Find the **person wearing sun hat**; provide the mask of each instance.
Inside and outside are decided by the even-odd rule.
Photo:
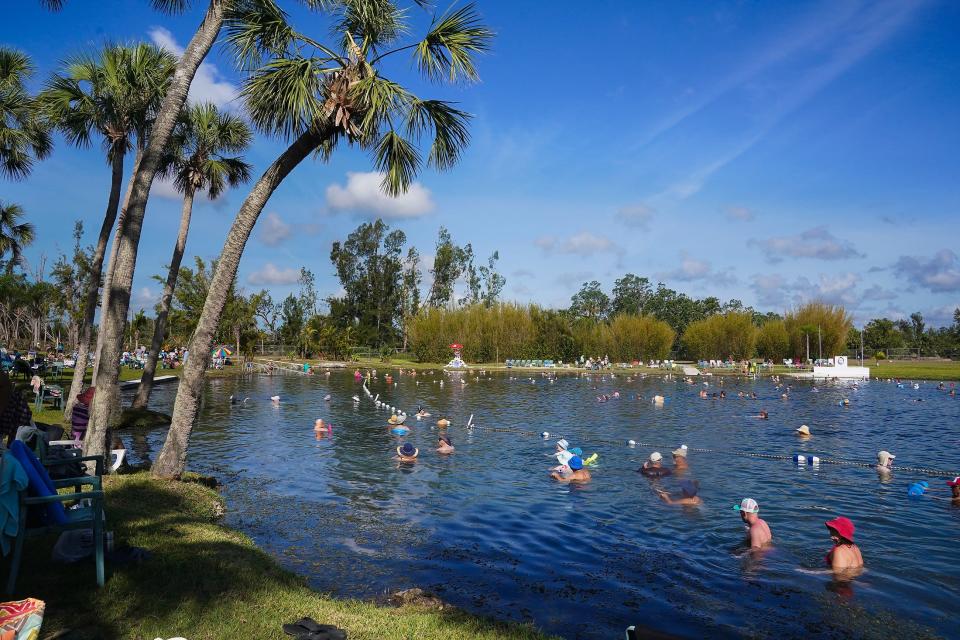
[[[406,442],[396,449],[398,459],[402,462],[415,462],[420,451],[411,444],[412,443]]]
[[[443,428],[450,426],[450,421],[444,417],[441,417],[436,423],[438,427]]]
[[[795,431],[799,437],[804,438],[809,438],[811,435],[810,429],[807,425],[803,424],[798,428]]]
[[[687,445],[683,444],[679,448],[672,451],[672,455],[675,469],[679,471],[687,470],[688,466],[687,459],[688,449]]]
[[[877,455],[877,463],[876,467],[878,472],[882,474],[888,474],[892,472],[893,461],[896,457],[895,455],[885,450],[881,450]]]
[[[759,510],[759,506],[755,499],[749,498],[744,498],[738,505],[734,505],[733,509],[739,511],[742,521],[746,524],[751,548],[756,549],[761,548],[772,543],[772,533],[767,523],[758,516]]]
[[[947,484],[951,489],[951,501],[954,506],[960,506],[960,476],[956,476],[953,480],[948,480]]]
[[[826,555],[826,563],[835,571],[841,571],[861,568],[864,564],[860,550],[854,542],[855,526],[847,517],[840,516],[824,523],[829,531],[835,547]]]
[[[699,488],[699,481],[689,479],[680,481],[681,495],[679,498],[674,498],[666,491],[660,490],[658,493],[661,499],[668,504],[674,505],[695,506],[702,504],[702,499],[698,496]]]

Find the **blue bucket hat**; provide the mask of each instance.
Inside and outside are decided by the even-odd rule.
[[[581,457],[577,456],[573,456],[567,463],[570,468],[575,471],[583,468],[583,461]]]
[[[411,443],[407,442],[401,446],[397,448],[398,454],[404,457],[416,457],[418,454],[418,450]]]

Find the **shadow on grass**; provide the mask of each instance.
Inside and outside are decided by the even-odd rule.
[[[164,638],[181,635],[194,640],[221,638],[282,638],[281,624],[306,616],[347,629],[351,640],[402,638],[544,638],[529,626],[499,623],[454,609],[390,608],[357,601],[332,599],[310,590],[303,579],[282,569],[246,537],[216,523],[221,506],[218,494],[198,483],[152,481],[145,474],[111,477],[107,483],[107,521],[117,543],[147,548],[153,557],[137,565],[107,566],[107,586],[96,589],[92,561],[71,565],[53,564],[49,557],[54,539],[28,540],[15,597],[37,597],[48,603],[42,637],[86,639],[101,638]]]

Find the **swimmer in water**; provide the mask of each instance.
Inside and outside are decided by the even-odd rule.
[[[438,446],[436,451],[441,454],[449,454],[454,452],[454,448],[451,441],[450,437],[446,435],[440,435],[438,438]]]
[[[953,480],[947,481],[947,485],[951,488],[951,501],[953,506],[960,506],[960,476],[956,476]]]
[[[668,492],[663,490],[659,490],[658,494],[662,500],[668,504],[674,505],[695,506],[702,504],[702,499],[697,495],[699,490],[699,483],[694,480],[685,480],[680,483],[681,489],[681,496],[678,498],[672,498]]]
[[[811,433],[808,426],[804,424],[795,430],[796,434],[802,439],[807,439],[811,437]]]
[[[840,516],[825,523],[835,547],[826,556],[826,563],[836,572],[848,571],[862,568],[864,563],[860,550],[854,542],[854,524],[847,518]]]
[[[679,472],[686,470],[688,466],[687,458],[688,448],[685,444],[679,448],[672,451],[673,462],[675,470]]]
[[[887,451],[883,450],[883,451],[878,452],[876,470],[882,475],[886,475],[892,473],[892,469],[893,461],[896,456]]]
[[[551,472],[551,477],[558,481],[567,482],[585,483],[591,481],[591,475],[588,469],[584,468],[583,460],[578,456],[572,456],[568,461],[566,466],[570,469],[570,473],[565,475],[558,471]]]
[[[314,429],[315,433],[327,432],[330,428],[325,424],[324,420],[318,418],[315,422]]]
[[[767,411],[762,409],[757,417],[764,420],[769,419],[769,415]]]
[[[638,471],[645,476],[651,478],[658,478],[668,476],[673,472],[668,468],[662,466],[662,455],[656,451],[651,453],[648,459]]]
[[[746,525],[751,549],[759,549],[765,546],[772,544],[772,534],[767,523],[758,517],[759,505],[753,498],[744,498],[739,505],[734,505],[734,509],[740,512],[741,519]]]
[[[411,463],[416,461],[416,459],[420,451],[407,441],[406,443],[396,449],[397,455],[395,459],[401,462]]]
[[[418,410],[416,414],[415,414],[418,420],[424,417],[430,417],[431,414],[425,411],[422,407],[423,406],[418,406]]]

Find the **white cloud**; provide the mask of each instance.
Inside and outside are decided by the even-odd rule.
[[[647,230],[651,221],[656,209],[641,203],[621,207],[616,214],[616,219],[627,226]]]
[[[658,279],[667,281],[671,280],[689,282],[705,280],[719,286],[731,285],[737,282],[735,275],[729,270],[715,271],[709,262],[694,258],[682,253],[681,263],[677,268],[669,271],[661,272],[657,274]]]
[[[534,244],[546,252],[556,252],[584,257],[590,257],[598,253],[614,253],[618,255],[622,254],[622,248],[605,236],[600,236],[588,231],[583,231],[561,240],[553,236],[543,236],[535,240]]]
[[[419,182],[412,183],[407,192],[393,198],[382,191],[381,184],[384,174],[380,172],[348,172],[346,185],[333,184],[326,188],[326,204],[334,211],[347,211],[362,215],[372,215],[385,218],[402,219],[416,218],[430,213],[435,207],[431,192]]]
[[[259,270],[252,273],[248,276],[248,283],[255,285],[287,285],[296,283],[299,279],[300,275],[300,270],[293,268],[279,268],[272,263],[268,262],[264,267]]]
[[[159,292],[154,292],[150,287],[144,286],[136,291],[130,304],[130,309],[135,312],[143,309],[148,315],[152,314],[153,309],[160,297]]]
[[[270,212],[260,224],[258,232],[258,238],[264,244],[271,247],[275,247],[281,244],[290,237],[292,229],[290,225],[283,221],[278,214],[274,212]]]
[[[745,222],[755,220],[755,213],[750,208],[742,206],[730,206],[725,209],[727,217],[732,220],[743,221]]]
[[[526,269],[519,269],[514,271],[511,275],[515,278],[532,278],[536,275],[532,270]]]
[[[810,258],[824,260],[836,260],[865,257],[853,245],[850,241],[840,239],[830,233],[825,226],[818,226],[803,232],[795,236],[785,236],[773,237],[762,241],[754,239],[748,240],[748,246],[759,246],[765,254],[769,262],[780,262],[785,258]]]
[[[778,274],[759,274],[754,276],[752,287],[761,306],[770,307],[785,307],[791,304],[800,304],[814,300],[820,300],[829,304],[843,305],[851,310],[859,306],[864,297],[856,290],[861,279],[859,275],[854,273],[842,273],[834,275],[821,274],[815,282],[802,275],[792,282]]]
[[[220,107],[234,107],[239,91],[238,87],[227,79],[223,75],[213,63],[203,62],[198,69],[189,90],[189,102],[211,102]],[[150,29],[148,35],[155,44],[179,57],[183,55],[184,49],[176,40],[170,31],[162,27],[157,26]]]
[[[179,201],[183,199],[183,194],[177,190],[172,179],[166,178],[156,178],[154,181],[150,191],[150,196],[156,196],[161,198]]]
[[[948,249],[942,249],[928,259],[921,257],[901,256],[893,267],[897,276],[903,278],[917,286],[924,287],[934,292],[944,293],[960,291],[960,260],[954,252]]]

